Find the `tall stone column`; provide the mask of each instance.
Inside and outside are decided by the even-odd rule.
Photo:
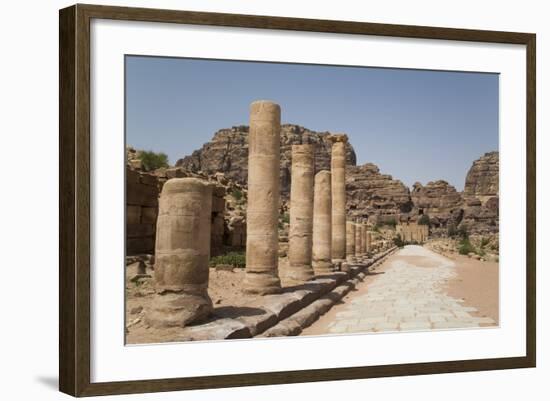
[[[155,282],[156,292],[152,308],[147,312],[146,319],[151,326],[162,327],[184,326],[190,323],[204,319],[212,310],[212,302],[207,293],[209,274],[210,240],[212,188],[206,181],[194,178],[176,178],[168,180],[164,185],[159,200],[159,211],[157,221],[155,253]]]
[[[332,231],[332,219],[331,212],[332,208],[331,191],[331,172],[324,170],[317,173],[314,180],[314,195],[313,218],[313,232],[312,263],[314,271],[316,275],[329,273],[333,271],[333,266],[331,261]]]
[[[290,205],[289,247],[288,252],[289,268],[287,274],[288,279],[292,282],[297,283],[302,283],[313,277],[312,258],[313,216],[314,192],[314,145],[308,144],[292,145]]]
[[[362,253],[361,242],[362,244],[362,233],[360,220],[356,220],[358,221],[355,224],[355,237],[354,241],[355,243],[355,256],[360,256]]]
[[[355,245],[356,227],[355,223],[351,221],[347,221],[346,224],[346,256],[348,259],[354,257],[355,255]]]
[[[332,257],[334,261],[338,262],[346,259],[346,190],[345,186],[346,156],[345,144],[347,141],[347,136],[344,134],[330,135],[332,143],[331,161],[332,183],[331,181],[332,194]]]
[[[367,252],[367,227],[365,223],[362,223],[361,226],[361,254],[366,254]]]
[[[249,149],[248,164],[248,194],[247,217],[246,266],[246,272],[243,284],[245,291],[249,293],[266,294],[278,292],[281,286],[278,274],[278,213],[280,197],[279,183],[280,175],[280,106],[272,102],[262,100],[253,102],[250,107]]]

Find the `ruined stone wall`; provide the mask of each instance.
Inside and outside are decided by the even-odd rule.
[[[157,177],[153,175],[137,171],[127,167],[126,172],[126,255],[149,254],[154,254],[156,224],[158,212],[159,182]]]
[[[189,174],[180,169],[160,169],[154,172],[144,172],[136,170],[128,165],[127,169],[126,200],[127,215],[126,230],[126,252],[127,256],[142,254],[153,254],[155,246],[155,235],[158,210],[158,198],[164,184],[168,179],[189,177]],[[211,181],[213,186],[212,193],[211,236],[211,257],[224,253],[226,248],[233,249],[245,248],[246,243],[246,226],[244,216],[240,216],[232,211],[228,211],[225,198],[227,191],[224,185],[215,181]]]
[[[416,242],[417,243],[421,243],[425,242],[428,238],[429,232],[429,227],[426,225],[419,224],[412,222],[408,223],[404,223],[396,225],[396,232],[400,237],[402,241],[410,243]]]

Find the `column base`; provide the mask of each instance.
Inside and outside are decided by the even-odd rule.
[[[278,275],[271,273],[266,273],[246,272],[245,277],[243,281],[243,290],[245,293],[263,295],[279,293],[281,290],[281,283]]]
[[[192,323],[199,322],[206,319],[213,310],[213,305],[211,300],[207,293],[202,294],[172,293],[168,292],[163,294],[156,294],[153,307],[146,313],[145,322],[151,326],[156,328],[179,327],[183,327]]]
[[[317,276],[320,275],[330,274],[334,272],[335,270],[334,266],[330,261],[324,260],[322,261],[313,261],[312,267],[315,275]]]

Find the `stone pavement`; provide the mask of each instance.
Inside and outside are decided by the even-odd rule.
[[[355,295],[351,295],[350,301],[336,313],[335,318],[329,325],[328,333],[378,332],[383,331],[403,331],[478,327],[497,324],[492,318],[472,316],[476,308],[463,306],[462,301],[446,295],[442,289],[445,282],[455,276],[454,264],[451,260],[419,246],[409,245],[392,255],[387,262],[392,265],[369,285],[366,292],[362,291]]]

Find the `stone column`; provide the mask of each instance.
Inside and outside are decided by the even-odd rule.
[[[345,145],[347,141],[347,136],[343,134],[329,136],[332,142],[331,163],[332,180],[331,184],[332,192],[332,257],[334,261],[338,262],[346,259],[346,193],[345,182],[346,160],[346,154]]]
[[[291,282],[298,283],[302,283],[313,277],[312,256],[313,214],[314,192],[314,145],[308,144],[292,145],[290,204],[290,219],[288,256],[289,264],[287,275]]]
[[[361,226],[361,254],[366,254],[367,252],[367,227],[365,223],[362,223]]]
[[[205,181],[195,178],[175,178],[169,180],[164,184],[159,201],[159,210],[157,222],[155,253],[155,270],[154,274],[156,291],[152,308],[147,312],[146,319],[152,327],[166,327],[183,326],[206,318],[212,310],[212,302],[207,293],[209,273],[212,186]]]
[[[349,259],[355,256],[355,244],[356,226],[354,222],[348,221],[346,223],[346,255],[347,259]]]
[[[332,207],[331,192],[331,172],[324,170],[319,172],[315,175],[314,186],[313,226],[313,247],[312,249],[313,267],[315,274],[325,274],[333,271],[333,266],[331,260],[332,222],[331,211]]]
[[[266,294],[278,292],[281,286],[278,274],[278,215],[280,196],[279,188],[280,170],[280,106],[270,101],[254,101],[250,107],[249,149],[248,164],[248,194],[247,217],[246,268],[245,278],[243,283],[244,291],[257,294]]]
[[[361,242],[362,244],[362,233],[360,220],[358,220],[355,224],[355,240],[354,238],[355,246],[355,256],[360,256],[362,253]]]
[[[366,252],[370,252],[371,250],[371,245],[372,237],[371,232],[367,231],[366,234]]]

